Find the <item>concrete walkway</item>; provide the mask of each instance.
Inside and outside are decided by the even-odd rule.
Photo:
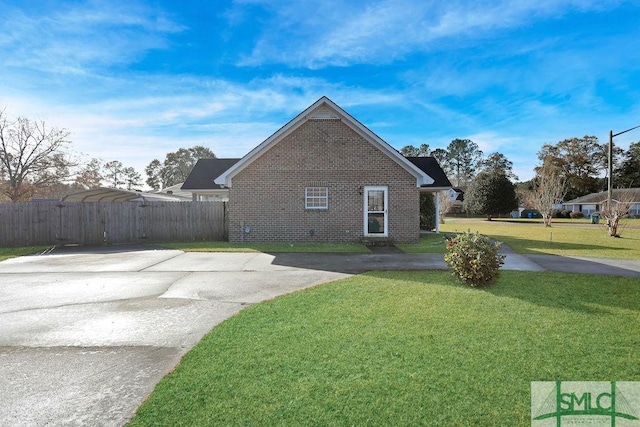
[[[185,253],[174,250],[154,250],[147,247],[103,247],[88,249],[61,248],[48,255],[22,257],[0,262],[0,415],[0,426],[69,425],[121,426],[127,421],[161,378],[175,367],[181,357],[213,327],[246,306],[280,295],[369,270],[402,270],[447,269],[441,255],[384,253],[374,254]],[[640,278],[640,260],[588,260],[574,257],[522,256],[510,252],[503,268],[512,270],[593,272]]]

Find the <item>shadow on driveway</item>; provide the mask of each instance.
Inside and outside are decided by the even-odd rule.
[[[640,278],[640,260],[597,258],[574,257],[551,255],[527,255],[527,258],[538,264],[546,270],[559,272],[588,274],[605,275],[625,277]]]
[[[307,269],[328,271],[351,274],[356,274],[373,270],[444,270],[448,268],[441,254],[409,254],[399,253],[357,254],[317,253],[270,253],[274,258],[271,264],[282,266]]]

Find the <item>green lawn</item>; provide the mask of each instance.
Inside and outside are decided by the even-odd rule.
[[[130,425],[289,426],[324,425],[530,426],[530,382],[537,380],[640,380],[637,351],[640,345],[640,279],[547,273],[502,271],[497,283],[487,289],[472,289],[456,283],[448,272],[373,272],[288,295],[248,308],[215,328],[186,355],[174,372],[161,381],[149,399],[141,407]]]
[[[33,246],[29,247],[6,248],[0,247],[0,261],[2,261],[11,258],[27,255],[33,254],[44,251],[49,248],[46,246]]]
[[[282,243],[278,244],[262,243],[244,243],[216,242],[190,242],[186,243],[164,243],[157,245],[166,248],[195,252],[262,252],[266,253],[295,252],[321,252],[344,253],[369,253],[370,251],[365,245],[357,243],[345,243],[341,244],[325,243]]]
[[[536,220],[497,220],[489,221],[478,219],[447,219],[446,223],[440,226],[441,233],[460,232],[468,230],[486,235],[507,244],[517,252],[523,254],[551,254],[556,255],[613,258],[640,259],[640,220],[626,220],[627,226],[622,229],[622,238],[612,238],[607,236],[605,228],[601,225],[594,225],[582,220],[559,220],[550,227],[545,227]],[[410,253],[444,253],[446,246],[442,235],[429,234],[423,235],[419,244],[409,245],[397,245],[404,251]]]
[[[440,253],[444,254],[446,250],[446,243],[444,231],[441,231],[441,234],[430,233],[421,235],[419,244],[397,244],[396,246],[404,252],[407,253]]]

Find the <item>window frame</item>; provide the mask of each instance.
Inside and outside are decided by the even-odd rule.
[[[328,187],[318,186],[312,186],[308,187],[305,187],[305,209],[310,210],[328,210],[329,204]],[[323,205],[317,205],[314,203],[310,204],[311,201],[316,202],[320,202],[324,201]],[[314,194],[315,190],[320,192],[318,194]]]

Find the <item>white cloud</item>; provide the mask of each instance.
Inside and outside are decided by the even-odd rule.
[[[344,107],[400,102],[400,95],[388,95],[383,92],[347,87],[320,79],[276,75],[265,79],[255,79],[248,83],[236,83],[228,80],[192,77],[177,79],[171,76],[141,76],[128,80],[114,80],[111,84],[119,89],[110,96],[92,99],[79,103],[60,104],[56,98],[39,98],[27,92],[5,91],[0,81],[0,92],[6,95],[0,99],[0,105],[6,105],[8,113],[13,116],[22,115],[32,119],[45,120],[49,125],[70,129],[73,149],[88,158],[97,157],[104,161],[117,160],[142,172],[153,158],[163,159],[167,153],[182,147],[201,145],[208,147],[219,157],[241,157],[269,136],[322,95],[335,96],[334,100]]]
[[[40,3],[41,10],[33,11],[22,8],[3,5],[3,18],[0,24],[0,50],[3,54],[4,65],[9,66],[65,74],[85,74],[101,66],[128,63],[136,60],[150,49],[161,49],[167,46],[166,35],[182,31],[185,27],[171,21],[168,17],[135,1],[124,3],[105,1],[90,1],[81,3],[56,3],[49,11]]]
[[[283,63],[292,66],[319,68],[332,65],[339,66],[362,63],[388,63],[412,53],[434,51],[442,48],[451,49],[451,44],[440,45],[446,40],[454,39],[463,44],[477,43],[485,36],[497,30],[529,25],[534,20],[558,18],[568,12],[582,12],[615,7],[620,1],[603,3],[592,0],[557,0],[535,1],[489,0],[472,2],[466,1],[446,1],[383,0],[375,2],[342,2],[336,7],[335,2],[328,2],[332,7],[330,12],[322,13],[330,9],[322,2],[314,3],[308,7],[300,7],[299,2],[278,2],[274,3],[250,2],[261,4],[273,15],[269,24],[250,55],[241,60],[241,65],[257,65],[267,63]]]

